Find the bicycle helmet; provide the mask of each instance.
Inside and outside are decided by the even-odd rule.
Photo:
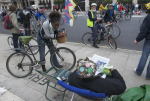
[[[97,4],[96,3],[92,3],[91,6],[97,6]]]
[[[150,10],[150,3],[146,3],[148,4],[145,4],[145,7],[148,9],[146,10]]]

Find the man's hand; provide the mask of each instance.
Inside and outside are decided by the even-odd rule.
[[[66,34],[66,32],[59,32],[57,37],[60,38],[65,36]]]
[[[102,18],[99,18],[98,17],[97,22],[102,21]]]
[[[138,43],[135,39],[134,42],[136,45]]]

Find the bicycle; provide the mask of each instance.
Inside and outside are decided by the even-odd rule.
[[[120,11],[122,12],[118,12],[117,11],[116,16],[117,21],[120,21],[124,19],[127,21],[130,21],[132,17],[132,12],[130,11]]]
[[[111,22],[110,25],[109,27],[108,25],[109,29],[109,30],[113,38],[116,39],[121,35],[121,31],[120,27],[115,23],[117,22]]]
[[[117,49],[117,44],[115,40],[112,36],[112,33],[111,35],[110,31],[112,24],[108,24],[110,25],[105,25],[105,30],[106,31],[102,30],[102,28],[98,30],[97,44],[98,44],[102,43],[100,42],[103,41],[107,40],[108,45],[113,49]],[[87,32],[83,34],[82,39],[83,44],[88,45],[89,44],[93,44],[92,33],[93,32]],[[100,37],[101,33],[105,34],[104,35],[104,39],[102,41],[101,39],[101,35]]]
[[[36,70],[36,67],[40,66],[40,61],[38,61],[33,53],[29,44],[30,40],[31,42],[32,37],[30,36],[21,36],[20,39],[23,44],[26,44],[29,49],[31,53],[31,57],[27,52],[23,51],[21,51],[13,53],[7,58],[6,65],[7,71],[13,76],[18,78],[22,78],[26,77],[32,73],[34,67]],[[45,72],[48,72],[53,69],[57,71],[61,69],[65,69],[69,70],[73,69],[73,68],[75,65],[76,61],[76,57],[73,51],[68,48],[64,47],[60,47],[58,48],[54,46],[51,49],[46,52],[45,56],[47,56],[50,52],[52,49],[54,52],[54,53],[50,55],[50,62],[52,66],[52,68],[50,68]],[[54,64],[53,60],[56,55],[57,60],[60,66],[61,64],[62,68],[58,67]],[[14,71],[17,70],[17,72]]]
[[[34,38],[33,37],[29,44],[30,46],[31,48],[32,46],[32,50],[34,54],[37,54],[38,52],[38,44],[36,39]],[[22,44],[20,40],[18,40],[18,49],[16,50],[22,50],[22,49],[29,53],[31,56],[31,54],[27,46]],[[13,51],[14,47],[13,40],[13,36],[10,36],[7,38],[7,42],[11,50],[12,49]],[[21,33],[20,31],[20,36],[25,36],[25,33],[23,33],[24,29],[20,29]]]

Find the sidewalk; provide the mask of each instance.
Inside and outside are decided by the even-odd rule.
[[[24,101],[24,100],[14,94],[9,91],[7,91],[1,94],[0,95],[0,101]]]
[[[96,54],[105,57],[110,58],[110,64],[114,66],[114,68],[118,69],[118,70],[121,74],[125,80],[126,84],[128,88],[138,86],[145,84],[150,84],[150,81],[146,80],[145,79],[145,70],[142,76],[140,76],[140,77],[134,74],[134,68],[136,68],[139,61],[140,55],[141,57],[141,52],[139,51],[129,50],[121,49],[113,50],[109,48],[105,47],[101,47],[98,49],[96,49],[90,46],[86,46],[82,44],[78,43],[72,43],[68,42],[68,43],[57,45],[60,46],[67,47],[73,50],[76,55],[77,59],[77,60],[83,58],[83,59],[86,57],[93,56],[93,54]],[[8,57],[12,52],[13,51],[9,50],[6,39],[7,39],[8,35],[4,34],[0,34],[0,41],[1,45],[0,52],[0,63],[1,61],[0,68],[0,85],[4,86],[7,89],[9,89],[9,91],[18,96],[26,101],[47,101],[44,96],[46,87],[45,81],[46,83],[46,78],[36,73],[32,73],[32,75],[26,78],[19,79],[17,78],[12,77],[7,71],[6,68],[6,60]],[[57,92],[54,90],[50,89],[48,93],[53,99],[53,101],[60,101],[61,93]],[[74,101],[88,101],[88,100],[78,96],[79,95],[74,95],[78,97],[75,97]],[[72,93],[67,92],[67,96],[65,97],[65,101],[69,101],[70,98]],[[9,95],[7,96],[6,94],[7,98],[14,98],[14,97]],[[23,101],[23,100],[10,100],[13,101]],[[0,100],[1,101],[6,101],[4,100]],[[49,57],[46,58],[49,59]],[[1,99],[1,95],[0,97]]]

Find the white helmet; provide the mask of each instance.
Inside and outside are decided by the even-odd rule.
[[[92,3],[91,6],[97,6],[97,4],[96,3]]]

